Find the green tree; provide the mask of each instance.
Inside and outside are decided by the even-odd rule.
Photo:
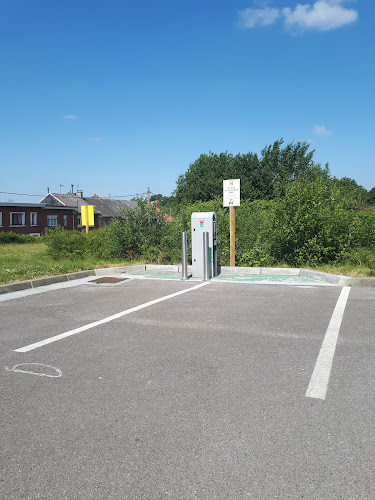
[[[178,211],[179,205],[177,201],[175,196],[167,196],[160,194],[155,194],[150,197],[150,201],[157,206],[159,205],[161,210],[165,213],[172,216],[175,216]]]
[[[363,197],[363,203],[371,204],[375,204],[375,187],[374,187],[368,191]]]
[[[345,190],[348,196],[352,196],[356,197],[358,204],[365,203],[365,198],[366,200],[367,193],[366,189],[362,186],[358,185],[356,181],[348,177],[344,177],[340,179],[335,179],[338,184]]]
[[[308,180],[301,178],[287,187],[285,196],[278,203],[276,213],[275,237],[272,253],[278,261],[284,261],[292,265],[301,265],[305,264],[314,265],[335,262],[339,256],[351,249],[366,244],[371,246],[374,239],[373,235],[365,242],[361,215],[357,208],[358,202],[356,190],[348,190],[345,184],[335,179],[327,177],[326,179]]]
[[[283,194],[287,185],[301,176],[307,177],[311,169],[317,168],[312,160],[314,151],[309,151],[309,144],[305,142],[290,143],[283,148],[283,140],[281,139],[262,150],[260,158],[257,154],[252,153],[233,155],[226,152],[218,155],[211,152],[207,155],[203,154],[193,163],[189,167],[185,173],[179,176],[176,189],[174,193],[178,203],[193,203],[197,201],[208,201],[222,196],[222,179],[241,178],[241,197],[246,200],[267,199],[272,199]]]

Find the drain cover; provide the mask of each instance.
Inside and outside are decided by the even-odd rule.
[[[100,277],[100,278],[93,280],[90,281],[99,284],[103,283],[112,284],[118,283],[129,279],[130,278],[125,278],[107,277]]]

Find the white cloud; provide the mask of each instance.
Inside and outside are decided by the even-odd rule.
[[[318,136],[328,136],[332,135],[332,132],[326,129],[327,128],[323,125],[315,125],[313,130],[315,135]]]
[[[253,28],[257,25],[268,26],[273,24],[281,17],[286,27],[296,27],[302,30],[309,29],[323,31],[327,31],[341,27],[345,25],[354,23],[358,18],[358,11],[346,8],[342,5],[345,0],[317,0],[311,4],[302,4],[298,3],[294,8],[286,7],[282,9],[268,7],[260,8],[247,8],[239,12],[240,22],[241,26],[245,28]]]
[[[280,14],[279,9],[266,7],[261,9],[247,8],[239,12],[240,18],[240,23],[243,27],[248,28],[252,28],[258,24],[263,26],[267,26],[272,24],[279,18]]]
[[[297,4],[294,10],[287,8],[282,9],[285,23],[288,26],[297,26],[302,29],[316,29],[322,31],[327,31],[338,28],[347,24],[351,24],[357,20],[358,14],[356,10],[344,8],[341,0],[318,0],[313,5],[309,4]]]
[[[64,115],[64,119],[69,119],[73,120],[79,118],[75,115]]]

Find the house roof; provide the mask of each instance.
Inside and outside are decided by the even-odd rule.
[[[135,209],[138,205],[137,201],[133,200],[129,201],[125,200],[121,200],[110,198],[103,198],[96,196],[88,198],[86,196],[85,200],[89,203],[87,204],[93,205],[95,210],[99,212],[103,217],[117,217],[121,216],[122,210],[127,209]]]
[[[43,208],[47,205],[44,203],[30,203],[6,202],[2,202],[1,201],[0,206],[7,207],[13,207],[11,206],[18,207],[25,207],[36,208],[38,207]]]
[[[123,209],[135,209],[137,206],[137,201],[133,200],[129,201],[110,198],[102,198],[98,196],[80,198],[82,197],[70,192],[65,194],[55,193],[49,193],[40,201],[50,206],[66,206],[75,208],[79,210],[81,206],[94,205],[94,212],[99,214],[103,217],[120,217]]]
[[[80,197],[73,193],[59,194],[61,193],[48,193],[41,201],[41,203],[45,203],[50,206],[65,206],[72,207],[78,209],[82,206],[90,205],[85,200],[85,199]]]

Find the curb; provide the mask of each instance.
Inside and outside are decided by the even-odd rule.
[[[120,267],[104,268],[95,269],[94,271],[96,276],[104,276],[110,274],[121,274],[133,271],[141,271],[146,270],[146,265],[144,264],[139,264],[141,265],[124,266]]]
[[[0,294],[2,294],[19,291],[35,288],[42,286],[79,279],[91,276],[95,276],[95,270],[90,270],[86,271],[81,271],[73,273],[60,275],[41,278],[2,285],[0,285]]]
[[[218,266],[218,270],[220,274],[225,275],[233,274],[273,276],[274,275],[307,277],[316,280],[341,286],[360,287],[375,287],[375,278],[369,277],[349,277],[341,275],[336,275],[325,272],[306,269],[294,268],[280,268],[240,267]],[[41,278],[2,285],[0,285],[0,295],[2,294],[31,289],[52,284],[80,279],[92,276],[104,276],[108,274],[117,274],[130,273],[133,271],[161,270],[177,272],[181,272],[181,265],[164,265],[143,264],[138,265],[108,268],[103,268]],[[188,266],[188,272],[192,272],[192,266]]]

